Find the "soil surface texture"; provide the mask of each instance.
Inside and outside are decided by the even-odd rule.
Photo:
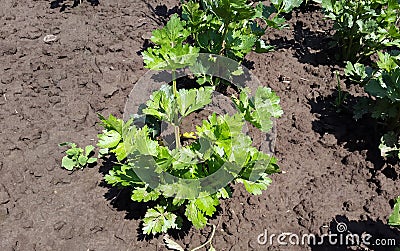
[[[141,222],[147,207],[131,201],[129,191],[112,189],[102,182],[108,163],[101,163],[91,168],[69,172],[60,167],[64,149],[57,146],[63,141],[75,142],[80,146],[95,144],[101,128],[98,124],[97,114],[122,116],[126,99],[136,82],[145,72],[140,52],[148,45],[151,31],[164,25],[169,16],[176,11],[180,1],[143,0],[89,1],[56,0],[52,1],[3,0],[0,9],[0,244],[0,250],[97,250],[166,250],[161,236],[147,238],[140,234]],[[218,226],[212,243],[217,251],[270,250],[390,250],[394,247],[329,245],[280,245],[275,237],[273,244],[258,242],[260,236],[290,232],[298,235],[314,233],[319,241],[327,232],[337,233],[338,225],[344,223],[350,233],[369,234],[375,239],[390,238],[400,243],[400,232],[386,224],[393,207],[393,200],[400,192],[400,168],[398,164],[383,162],[378,148],[381,132],[377,131],[376,122],[367,118],[354,122],[350,108],[361,94],[359,88],[340,82],[348,97],[340,112],[335,106],[337,81],[335,71],[343,73],[343,65],[335,61],[334,50],[329,49],[332,24],[324,19],[320,7],[312,6],[295,10],[288,18],[290,28],[278,31],[269,29],[264,39],[277,47],[274,52],[262,54],[250,53],[247,58],[251,69],[263,85],[271,87],[280,96],[284,115],[276,123],[277,135],[275,153],[283,172],[272,176],[273,184],[260,196],[250,196],[240,184],[233,186],[233,198],[223,201],[211,223]],[[187,225],[181,232],[170,232],[171,238],[187,248],[193,248],[205,242],[211,231],[211,226],[199,231]]]

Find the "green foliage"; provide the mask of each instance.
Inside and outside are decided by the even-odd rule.
[[[294,7],[298,7],[303,0],[279,0],[271,1],[273,6],[266,6],[260,3],[255,7],[248,4],[246,0],[219,0],[215,1],[207,0],[189,1],[182,5],[183,12],[182,17],[187,21],[187,25],[195,42],[195,46],[200,48],[200,52],[224,55],[240,62],[246,54],[253,50],[260,53],[271,51],[274,47],[267,44],[260,38],[267,30],[258,24],[257,19],[263,20],[267,26],[279,29],[283,28],[285,20],[280,14],[290,12]]]
[[[399,86],[400,68],[399,66],[400,62],[399,52],[395,51],[389,53],[378,53],[379,59],[374,67],[368,67],[359,63],[353,64],[348,62],[346,67],[345,74],[352,80],[359,83],[364,86],[365,90],[375,100],[370,100],[370,102],[362,102],[357,108],[355,117],[359,118],[366,113],[371,113],[372,117],[396,124],[398,121],[398,116],[400,109],[400,90]]]
[[[111,169],[107,175],[105,175],[105,181],[109,184],[115,186],[127,187],[131,187],[144,186],[144,184],[136,174],[132,168],[132,167],[126,164],[121,164],[123,165],[116,165]]]
[[[345,102],[348,95],[349,94],[342,91],[342,90],[339,73],[336,70],[335,75],[336,73],[337,85],[337,89],[336,87],[337,92],[337,96],[334,101],[333,104],[335,107],[337,112],[341,112],[341,110]]]
[[[244,179],[240,179],[238,180],[239,182],[244,184],[246,190],[250,193],[254,195],[261,195],[263,190],[266,190],[268,187],[272,182],[273,181],[269,178],[264,174],[263,174],[261,178],[258,180],[254,182],[255,181],[249,181]]]
[[[166,233],[168,229],[175,228],[175,229],[179,229],[179,221],[178,216],[172,213],[167,211],[165,206],[156,206],[153,208],[149,208],[147,211],[143,220],[143,233],[146,234]]]
[[[334,20],[335,38],[336,45],[343,50],[340,56],[338,55],[341,59],[355,62],[366,59],[370,55],[382,49],[392,46],[400,46],[400,36],[399,27],[395,25],[400,16],[400,6],[398,0],[362,0],[358,1],[338,0],[322,0],[322,5],[328,18]]]
[[[389,220],[389,225],[396,226],[396,227],[400,227],[400,196],[396,199],[393,211],[394,212],[390,215]]]
[[[187,39],[191,32],[185,28],[186,22],[181,20],[177,14],[173,14],[166,25],[166,26],[161,29],[153,31],[151,41],[156,44],[156,48],[150,48],[143,52],[142,54],[146,68],[157,70],[175,70],[193,64],[198,55],[199,49],[195,47],[182,43]]]
[[[398,140],[400,133],[400,88],[399,84],[400,76],[400,53],[396,51],[389,53],[384,53],[378,52],[379,59],[373,67],[367,67],[358,63],[354,64],[350,63],[347,64],[345,74],[351,79],[361,84],[364,88],[371,98],[364,97],[355,107],[355,113],[354,117],[357,119],[368,113],[374,118],[384,122],[389,132],[383,135],[380,146],[381,152],[384,157],[397,155],[393,153],[399,153],[399,145]]]
[[[79,168],[81,169],[85,167],[89,164],[95,163],[97,160],[97,158],[89,157],[93,154],[94,146],[90,145],[86,146],[85,149],[84,149],[77,147],[75,143],[72,143],[67,142],[59,144],[59,146],[67,146],[70,148],[64,152],[67,154],[62,159],[62,167],[70,171],[74,169],[75,168]]]
[[[167,85],[163,85],[159,91],[155,91],[151,96],[149,101],[147,102],[147,106],[143,111],[144,114],[153,116],[160,120],[167,121],[171,123],[179,123],[179,119],[188,115],[193,112],[203,108],[211,102],[211,95],[213,91],[213,87],[202,87],[198,89],[182,89],[177,92],[176,99],[174,96],[172,87]]]
[[[259,25],[258,21],[263,20],[268,27],[283,28],[285,20],[281,17],[282,13],[289,12],[302,2],[297,0],[275,0],[270,7],[259,3],[254,7],[248,4],[246,0],[220,0],[214,1],[206,0],[202,1],[189,1],[183,5],[183,20],[175,13],[163,28],[153,31],[151,40],[155,45],[142,53],[145,67],[154,70],[172,70],[172,86],[164,85],[152,94],[141,111],[146,117],[145,126],[137,127],[133,118],[125,122],[111,115],[107,118],[98,115],[104,130],[98,137],[99,156],[116,155],[117,162],[105,177],[105,181],[112,186],[129,188],[132,192],[131,199],[138,202],[151,202],[152,207],[148,208],[143,221],[143,234],[165,233],[169,229],[180,229],[182,217],[186,217],[196,228],[203,228],[215,213],[222,199],[230,198],[229,182],[243,183],[247,191],[258,196],[272,182],[268,175],[279,172],[276,159],[252,146],[252,139],[242,132],[246,120],[267,133],[272,127],[272,119],[282,115],[278,97],[270,88],[260,87],[252,98],[248,90],[243,90],[238,99],[234,99],[239,112],[232,115],[218,115],[214,113],[197,126],[195,132],[180,134],[179,126],[183,119],[192,113],[203,109],[211,102],[214,88],[205,84],[217,85],[224,81],[206,75],[205,66],[196,61],[199,51],[222,55],[238,61],[229,66],[224,66],[232,76],[239,76],[244,72],[239,63],[250,51],[265,52],[273,49],[260,38],[267,30]],[[197,82],[206,85],[196,89],[177,89],[176,70],[187,67],[197,70]],[[171,149],[162,143],[158,126],[163,122],[169,122],[174,126],[175,147]],[[220,187],[215,188],[203,180],[213,174],[215,179],[229,180]],[[181,146],[181,134],[191,139],[185,146]],[[199,188],[210,187],[212,191]],[[215,62],[211,55],[210,62]],[[177,247],[173,242],[168,244]]]
[[[128,137],[122,141],[129,147],[130,160],[127,164],[114,166],[105,179],[108,183],[117,186],[126,186],[132,188],[132,199],[139,202],[155,201],[160,205],[146,214],[143,232],[147,234],[164,232],[169,228],[176,228],[174,214],[170,213],[181,208],[185,209],[184,215],[198,228],[204,227],[207,223],[207,219],[214,214],[219,203],[219,198],[227,198],[231,195],[224,187],[214,194],[208,194],[202,191],[195,199],[174,199],[168,196],[180,190],[174,185],[164,185],[160,184],[156,187],[151,188],[140,180],[135,174],[136,168],[140,168],[140,161],[135,162],[135,159],[139,159],[145,156],[151,156],[156,166],[154,177],[162,177],[162,173],[168,173],[180,178],[189,179],[196,179],[205,177],[215,172],[225,164],[229,163],[241,167],[240,172],[236,173],[238,182],[244,183],[247,190],[253,194],[259,194],[269,186],[271,180],[265,175],[278,172],[275,159],[266,154],[260,152],[252,146],[250,137],[243,135],[241,131],[244,124],[243,118],[240,114],[219,116],[213,114],[196,129],[197,139],[191,145],[171,150],[161,145],[156,141],[151,139],[148,127],[138,128],[132,125],[129,131],[124,137]],[[257,173],[262,178],[254,180],[250,173]],[[179,189],[191,190],[191,187],[183,187]],[[196,103],[196,98],[191,100]]]
[[[268,132],[272,127],[272,122],[271,118],[279,118],[283,112],[280,107],[279,103],[280,99],[270,88],[266,87],[258,87],[255,97],[249,97],[250,92],[249,89],[243,89],[240,94],[238,98],[232,96],[232,99],[238,109],[246,120],[264,132]]]
[[[108,119],[99,114],[97,115],[102,123],[101,125],[104,127],[103,133],[98,135],[99,140],[98,141],[97,146],[100,147],[99,154],[100,152],[100,157],[112,153],[116,155],[118,161],[121,161],[126,158],[127,154],[126,154],[124,142],[122,140],[124,135],[127,131],[133,121],[132,119],[127,121],[126,123],[121,119],[116,118],[110,114]]]

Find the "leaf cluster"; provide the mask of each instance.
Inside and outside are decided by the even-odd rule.
[[[154,30],[152,34],[151,40],[156,46],[152,48],[149,48],[142,53],[143,58],[146,68],[157,70],[174,70],[188,66],[194,63],[198,53],[199,49],[184,42],[188,39],[190,32],[186,27],[186,22],[180,19],[179,14],[174,14],[162,29]]]
[[[202,108],[211,102],[211,95],[214,89],[211,87],[203,87],[196,89],[180,89],[176,94],[176,99],[174,96],[173,89],[167,85],[163,85],[159,90],[154,92],[150,97],[146,104],[147,106],[143,111],[144,114],[153,116],[160,120],[165,121],[176,124],[180,123],[181,119],[187,116],[193,112],[198,110]]]
[[[233,116],[212,114],[197,127],[191,144],[183,147],[170,149],[157,140],[151,132],[151,125],[146,125],[141,128],[136,127],[132,121],[125,122],[112,116],[107,119],[99,115],[105,130],[99,137],[98,146],[116,155],[119,162],[105,177],[106,182],[114,186],[127,187],[132,189],[132,200],[139,202],[155,201],[157,206],[148,210],[144,218],[143,233],[148,234],[154,234],[166,231],[171,228],[179,228],[182,217],[186,217],[196,228],[203,228],[207,223],[207,219],[215,213],[219,204],[219,198],[230,198],[230,192],[228,187],[211,192],[199,190],[198,186],[206,186],[198,180],[219,171],[219,176],[242,183],[248,192],[257,195],[261,194],[270,184],[272,180],[266,175],[280,172],[275,159],[269,155],[261,152],[252,146],[252,141],[250,137],[242,133],[243,128],[247,114],[253,114],[248,118],[258,127],[265,131],[269,130],[272,124],[271,119],[282,114],[279,104],[279,98],[269,88],[261,87],[257,90],[255,97],[251,97],[248,89],[240,98],[241,111]],[[171,86],[165,85],[152,94],[143,111],[147,116],[152,116],[161,121],[166,121],[178,125],[181,119],[198,110],[202,109],[211,102],[213,87],[203,87],[196,89],[180,89],[175,96]],[[137,172],[141,170],[145,165],[152,170],[148,177],[154,184],[142,181]],[[194,183],[164,182],[167,174],[186,180],[193,180]]]
[[[250,89],[243,89],[238,98],[233,96],[232,99],[235,104],[237,108],[242,114],[245,119],[259,129],[264,132],[269,132],[273,125],[272,122],[272,118],[279,118],[283,112],[280,107],[279,103],[280,99],[270,88],[264,87],[257,87],[256,93],[254,97],[249,97]]]
[[[261,38],[265,33],[267,27],[278,29],[286,27],[284,18],[280,14],[290,12],[294,7],[298,7],[302,1],[291,1],[277,0],[271,1],[272,5],[267,6],[259,2],[255,7],[247,3],[247,0],[219,0],[215,1],[207,0],[189,1],[182,5],[182,17],[187,23],[196,47],[199,47],[201,52],[215,54],[223,55],[239,62],[242,61],[246,54],[253,50],[260,53],[273,50],[273,46],[267,44]],[[263,21],[264,25],[261,25],[259,21]]]
[[[398,138],[400,134],[400,88],[399,84],[400,76],[400,52],[396,51],[382,53],[378,51],[379,60],[371,67],[359,63],[353,64],[348,62],[344,73],[352,80],[362,85],[369,96],[362,98],[355,107],[355,119],[359,119],[366,114],[370,114],[374,118],[384,122],[389,132],[385,133],[381,140],[380,150],[381,149],[382,156],[389,156],[396,152],[399,153],[398,142]]]
[[[264,35],[267,27],[279,29],[286,27],[285,20],[281,14],[290,12],[294,8],[299,6],[303,0],[277,0],[271,1],[271,6],[266,6],[261,3],[259,3],[254,7],[245,0],[216,0],[218,1],[204,0],[198,1],[190,0],[182,4],[182,19],[176,14],[172,15],[170,19],[163,28],[153,31],[151,40],[155,45],[142,53],[146,68],[157,70],[174,70],[188,66],[193,65],[199,52],[222,55],[237,61],[241,62],[248,53],[253,50],[260,53],[273,50],[273,46],[267,45],[261,37]],[[264,25],[258,24],[263,21]]]
[[[400,31],[397,23],[400,17],[400,6],[398,0],[362,0],[358,1],[336,0],[322,0],[322,6],[324,9],[326,16],[334,21],[335,38],[336,46],[343,49],[339,57],[345,61],[349,60],[353,62],[361,61],[365,59],[370,55],[378,51],[388,47],[400,45]]]
[[[64,152],[67,154],[62,159],[62,167],[70,171],[71,171],[75,168],[77,168],[81,169],[85,167],[89,164],[96,163],[97,159],[98,158],[90,157],[93,153],[93,151],[95,147],[91,145],[86,146],[85,149],[84,149],[77,147],[75,143],[65,142],[58,145],[61,146],[67,146],[70,148]]]
[[[205,226],[208,218],[214,214],[219,204],[219,198],[226,198],[230,196],[229,188],[223,188],[215,193],[200,192],[190,199],[178,199],[188,194],[191,189],[196,190],[196,188],[182,184],[166,184],[161,182],[163,175],[167,173],[179,178],[195,180],[209,175],[228,165],[235,165],[239,167],[236,173],[232,174],[225,170],[225,175],[237,176],[237,181],[244,184],[247,191],[253,194],[259,194],[268,187],[272,180],[265,175],[275,173],[279,171],[274,158],[259,151],[251,145],[251,139],[241,133],[244,121],[243,117],[239,114],[232,116],[218,116],[214,113],[196,129],[197,140],[188,146],[171,150],[159,144],[157,140],[152,139],[147,126],[139,129],[132,125],[123,141],[130,156],[127,163],[115,166],[104,179],[113,186],[123,186],[132,188],[132,200],[142,202],[155,201],[158,206],[149,209],[144,218],[143,230],[144,234],[154,234],[166,231],[171,228],[179,228],[181,217],[185,216],[195,227],[200,228]],[[146,183],[141,181],[135,172],[143,166],[143,156],[148,156],[155,165],[154,174],[152,178],[157,180],[158,187],[151,187]],[[180,210],[184,210],[183,216],[179,214]],[[260,177],[253,177],[256,173]]]

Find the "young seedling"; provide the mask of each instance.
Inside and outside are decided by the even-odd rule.
[[[62,167],[63,167],[68,170],[71,171],[75,168],[81,169],[85,167],[89,164],[96,163],[97,159],[98,158],[90,157],[93,153],[93,151],[95,147],[91,145],[86,146],[84,151],[82,148],[77,147],[75,143],[65,142],[58,145],[61,146],[67,146],[70,148],[64,152],[67,154],[62,159]]]
[[[348,95],[348,93],[344,92],[343,91],[341,87],[341,83],[339,74],[337,71],[335,72],[337,83],[337,96],[333,104],[335,106],[336,110],[337,113],[341,112],[345,101]]]
[[[388,0],[384,1],[370,0],[349,1],[347,0],[321,0],[326,16],[334,21],[333,27],[336,32],[334,36],[336,46],[342,50],[337,56],[344,61],[358,62],[368,59],[368,57],[376,52],[389,47],[395,46],[399,47],[400,43],[400,32],[397,22],[400,16],[400,6],[397,0]]]

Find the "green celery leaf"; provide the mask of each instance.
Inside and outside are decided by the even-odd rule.
[[[94,146],[90,145],[89,145],[85,147],[85,156],[87,157],[92,153],[95,148]]]
[[[107,155],[109,153],[109,149],[107,148],[101,148],[103,149],[99,149],[99,157],[100,155],[99,159],[101,156]]]
[[[218,198],[222,198],[226,199],[231,197],[232,196],[232,192],[230,188],[231,187],[224,187],[226,188],[222,188],[218,191],[217,196]]]
[[[280,103],[280,99],[270,88],[264,87],[258,87],[254,101],[256,110],[260,108],[265,107],[266,108],[268,112],[272,117],[279,118],[283,113],[283,112],[279,104]]]
[[[92,157],[88,159],[87,162],[89,164],[95,163],[97,160],[97,158]]]
[[[214,214],[216,210],[216,206],[220,205],[219,204],[219,201],[217,197],[214,195],[207,195],[203,192],[202,191],[199,195],[199,196],[200,197],[195,200],[194,201],[195,206],[205,214],[210,217]]]
[[[245,134],[241,134],[233,140],[231,144],[232,152],[231,157],[230,155],[229,161],[232,162],[236,163],[239,167],[244,167],[248,161],[250,157],[251,152],[256,151],[254,150],[256,149],[251,146],[252,142],[251,138]]]
[[[387,97],[388,96],[388,92],[386,88],[382,86],[382,82],[376,79],[371,79],[365,86],[365,91],[371,95],[376,97],[383,98]]]
[[[64,156],[62,159],[62,167],[64,167],[66,169],[70,171],[73,170],[73,169],[77,164],[78,163],[67,156]]]
[[[389,72],[393,70],[398,67],[398,64],[396,62],[395,57],[394,57],[388,53],[383,53],[379,51],[378,50],[379,61],[377,61],[377,66],[381,69],[386,70],[384,71]]]
[[[211,103],[211,96],[213,92],[213,87],[201,87],[197,89],[183,89],[179,90],[177,98],[177,103],[179,110],[180,114],[184,117],[195,111],[203,108],[207,105]]]
[[[219,54],[222,49],[223,39],[220,34],[217,31],[213,30],[206,30],[198,35],[197,38],[197,44],[204,50],[208,53],[217,54]]]
[[[157,200],[160,194],[157,191],[147,188],[147,186],[145,187],[135,188],[132,193],[131,198],[133,201],[142,202],[154,201]]]
[[[195,206],[195,201],[191,200],[187,206],[186,205],[185,215],[188,219],[188,220],[192,222],[195,227],[199,229],[205,227],[207,223],[207,218],[206,218],[201,210],[197,208],[196,204]]]
[[[158,154],[158,149],[157,151],[158,146],[158,142],[150,139],[149,134],[149,129],[146,125],[144,127],[138,130],[135,136],[134,141],[136,148],[140,153],[142,155],[146,155],[157,156]]]
[[[389,220],[389,225],[400,227],[400,197],[398,197],[396,201],[394,206],[393,213],[390,215]]]
[[[167,85],[163,85],[158,91],[153,92],[146,104],[147,108],[143,109],[143,113],[145,114],[154,116],[160,120],[171,122],[171,123],[175,121],[176,114],[175,112],[177,108],[176,100],[175,100],[173,92],[172,87]]]
[[[228,49],[228,53],[230,52],[236,56],[237,58],[242,59],[246,54],[250,52],[255,45],[257,40],[258,40],[256,36],[252,35],[253,34],[249,35],[245,34],[239,30],[235,30],[237,31],[229,32],[228,34],[226,44],[226,48]]]
[[[109,130],[111,131],[104,130],[103,133],[98,135],[99,140],[97,145],[101,148],[112,148],[116,147],[119,143],[121,139],[121,134],[114,130]]]
[[[182,44],[182,42],[186,40],[190,34],[190,31],[184,28],[187,22],[180,20],[178,14],[173,14],[170,19],[167,23],[163,28],[158,30],[154,30],[152,33],[151,41],[160,46],[165,45],[172,47],[173,47],[178,44]]]
[[[144,184],[132,169],[132,167],[127,165],[117,165],[112,168],[106,176],[105,174],[105,181],[109,184],[115,186],[119,185],[122,186],[134,186]]]
[[[254,50],[255,52],[260,53],[264,53],[273,51],[275,48],[274,46],[265,44],[265,41],[261,39],[260,39],[256,41],[255,46],[256,46]]]
[[[158,149],[158,155],[156,160],[157,166],[156,170],[155,170],[157,173],[166,172],[171,165],[174,159],[173,158],[170,153],[168,148],[164,146],[159,146]]]
[[[105,129],[110,131],[113,130],[117,131],[118,133],[122,134],[123,121],[122,119],[118,119],[111,114],[110,114],[108,119],[107,119],[103,116],[100,114],[98,114],[98,116],[102,123],[102,125]]]
[[[180,147],[182,148],[178,148],[171,151],[171,155],[173,159],[172,164],[174,170],[186,169],[193,165],[197,164],[201,161],[200,160],[201,157],[199,153],[194,151],[189,147]]]
[[[265,176],[267,175],[265,173],[260,179],[255,182],[246,180],[244,179],[237,179],[237,181],[244,184],[246,190],[250,193],[254,195],[261,195],[263,190],[266,190],[271,183],[273,181],[269,178]]]
[[[242,114],[243,118],[264,132],[268,132],[273,126],[272,117],[279,118],[283,113],[283,112],[279,104],[280,103],[280,99],[270,88],[266,87],[258,87],[255,97],[249,97],[249,89],[243,89],[240,94],[238,98],[232,97],[233,101],[238,109]]]
[[[125,144],[124,142],[120,142],[115,149],[111,150],[112,153],[115,153],[117,160],[120,162],[126,158],[127,156],[127,154]]]
[[[295,8],[299,7],[303,1],[304,0],[271,0],[271,2],[275,7],[277,9],[286,13],[288,13],[292,11]]]
[[[84,156],[85,155],[80,155],[78,158],[78,162],[82,167],[86,165],[88,160],[88,157]]]
[[[199,52],[199,48],[194,47],[187,44],[178,44],[173,47],[167,46],[163,46],[159,48],[150,48],[143,52],[142,54],[145,65],[146,68],[154,70],[174,70],[186,67],[192,65],[196,61]]]
[[[261,18],[265,20],[269,20],[270,16],[278,10],[273,6],[266,6],[260,2],[256,7],[256,11],[254,17],[257,18]]]
[[[156,208],[152,208],[148,209],[143,220],[143,233],[149,235],[149,234],[166,233],[168,229],[172,229],[173,228],[177,229],[179,228],[176,222],[178,217],[174,214],[170,212],[165,211],[165,207],[159,206],[154,207]]]
[[[73,148],[71,148],[66,151],[66,154],[69,156],[78,156],[83,153],[83,149],[75,147]]]
[[[212,19],[212,16],[207,14],[207,12],[200,9],[200,7],[199,3],[195,3],[194,1],[188,1],[188,2],[182,5],[182,18],[187,21],[187,25],[191,31],[193,36],[197,36],[199,32],[200,32],[205,29],[206,29]]]
[[[246,19],[250,19],[254,16],[256,12],[252,6],[248,5],[246,0],[205,0],[206,4],[211,7],[212,12],[216,14],[220,19],[226,22],[235,22]]]
[[[358,63],[352,64],[352,63],[348,61],[346,65],[345,71],[345,75],[349,77],[350,77],[350,79],[357,82],[361,82],[368,78],[369,77],[366,67],[362,64]]]

